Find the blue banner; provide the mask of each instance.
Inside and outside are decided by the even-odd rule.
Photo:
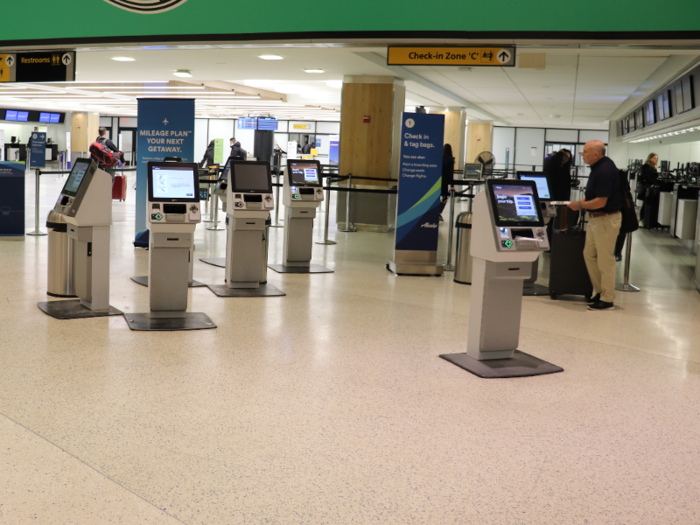
[[[12,237],[24,236],[25,226],[25,167],[24,163],[12,162],[0,162],[0,236],[14,236]]]
[[[45,167],[46,149],[46,132],[41,132],[33,131],[31,135],[31,141],[30,164],[31,168],[40,168]]]
[[[162,161],[167,157],[179,157],[184,162],[194,162],[194,135],[195,103],[194,99],[138,99],[137,159],[137,184],[135,230],[138,239],[138,234],[146,231],[147,181],[147,162],[152,161]]]
[[[444,129],[444,116],[419,113],[402,113],[402,120],[399,182],[398,187],[395,250],[436,251],[438,243],[438,229]]]

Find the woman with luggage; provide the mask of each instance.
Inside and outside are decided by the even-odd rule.
[[[657,168],[658,160],[658,155],[652,152],[648,156],[642,168],[638,178],[635,192],[638,198],[643,201],[642,207],[640,211],[640,216],[644,223],[645,228],[655,227],[655,224],[647,224],[651,221],[644,220],[648,198],[658,198],[657,194],[649,195],[648,189],[656,184],[658,180],[658,172]],[[655,203],[649,203],[652,205]]]

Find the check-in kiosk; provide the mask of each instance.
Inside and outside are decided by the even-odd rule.
[[[313,242],[313,220],[316,215],[316,210],[324,199],[322,183],[322,170],[319,162],[314,160],[306,160],[288,159],[286,173],[284,178],[283,197],[285,208],[284,240],[283,249],[283,264],[270,264],[268,267],[280,273],[332,273],[333,271],[321,265],[311,263]]]
[[[208,329],[217,327],[206,314],[187,312],[189,272],[195,228],[201,219],[198,185],[198,167],[196,163],[149,162],[147,170],[148,195],[147,206],[147,222],[149,231],[149,270],[148,281],[150,309],[148,313],[129,314],[125,316],[131,329],[142,331],[164,331]]]
[[[226,174],[226,180],[222,180],[219,188],[226,188],[227,240],[225,274],[225,285],[209,285],[210,289],[219,297],[249,297],[282,296],[286,294],[270,284],[261,282],[261,267],[266,264],[266,223],[269,218],[270,211],[274,209],[270,165],[268,161],[232,161],[226,165],[230,168]]]
[[[555,206],[552,200],[549,185],[546,174],[542,172],[518,172],[516,177],[520,180],[526,180],[535,182],[544,220],[546,225],[556,217],[557,211]],[[535,283],[538,277],[539,265],[539,256],[532,264],[531,274],[529,278],[525,280],[523,290],[523,296],[534,296],[549,295],[549,288]],[[562,211],[566,214],[566,209]]]
[[[112,203],[111,199],[112,183],[111,175],[100,169],[95,161],[81,158],[76,160],[56,203],[54,210],[63,216],[67,224],[67,235],[74,240],[75,246],[74,254],[75,294],[80,298],[76,300],[41,302],[37,306],[47,314],[55,318],[64,319],[98,317],[123,314],[109,305],[110,247],[110,228],[112,220]]]
[[[530,276],[531,266],[541,252],[549,248],[543,215],[534,181],[489,179],[485,190],[475,197],[471,245],[471,254],[473,258],[473,276],[467,348],[466,354],[448,354],[441,357],[481,377],[518,377],[560,372],[560,368],[517,350],[521,317],[523,281]]]

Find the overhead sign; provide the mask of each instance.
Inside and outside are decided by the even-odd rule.
[[[515,46],[474,47],[438,47],[428,46],[412,47],[388,47],[387,65],[403,66],[407,65],[420,66],[474,66],[515,67]]]
[[[54,51],[53,52],[23,53],[0,54],[0,82],[42,82],[75,81],[75,51]]]
[[[311,125],[309,124],[293,124],[293,129],[296,130],[309,130],[311,129]]]

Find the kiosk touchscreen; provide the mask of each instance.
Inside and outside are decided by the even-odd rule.
[[[270,268],[280,273],[331,273],[331,270],[323,266],[311,263],[313,240],[313,220],[316,215],[316,209],[324,199],[322,183],[322,171],[320,163],[316,160],[304,159],[288,159],[283,191],[283,200],[285,208],[283,263],[269,265]]]
[[[194,163],[166,162],[149,162],[147,169],[148,198],[147,203],[147,222],[149,230],[149,271],[148,280],[150,309],[148,313],[126,315],[131,330],[162,331],[204,329],[217,327],[205,313],[187,313],[189,283],[191,279],[190,267],[193,256],[193,242],[196,226],[201,220],[199,194],[198,165]]]
[[[210,289],[219,297],[245,297],[280,296],[285,294],[270,284],[260,282],[267,263],[267,224],[269,220],[269,212],[274,208],[270,164],[266,161],[234,161],[227,162],[228,170],[224,169],[222,176],[227,178],[222,183],[226,190],[227,211],[227,227],[226,270],[225,285],[209,285]]]
[[[109,305],[110,233],[112,218],[112,176],[100,169],[94,160],[81,158],[76,160],[53,209],[64,217],[68,236],[74,243],[74,258],[75,292],[79,299],[74,301],[55,301],[38,303],[39,308],[50,316],[61,319],[122,315],[119,311]]]
[[[472,288],[467,349],[466,354],[448,354],[441,357],[481,377],[512,377],[536,375],[558,372],[562,369],[517,350],[521,317],[523,282],[530,276],[532,265],[541,252],[549,249],[536,183],[524,180],[501,180],[489,179],[485,190],[475,197],[471,245],[473,260]]]

